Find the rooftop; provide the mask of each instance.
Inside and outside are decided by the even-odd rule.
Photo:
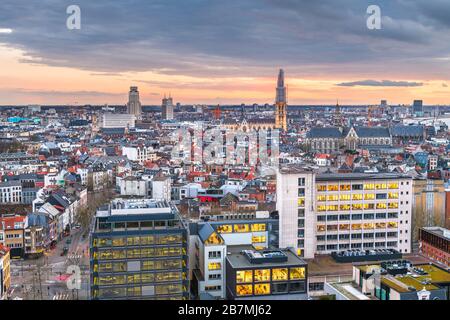
[[[114,215],[146,214],[163,213],[172,213],[172,208],[168,202],[164,200],[146,199],[128,199],[118,198],[111,201],[110,204],[102,207],[97,211],[97,216],[102,217]]]
[[[316,176],[316,181],[328,181],[351,180],[369,180],[378,179],[382,180],[395,179],[410,179],[410,177],[401,174],[395,173],[344,173],[346,174],[338,173],[321,173]]]
[[[307,263],[302,259],[290,251],[288,250],[264,250],[260,251],[256,250],[251,246],[236,246],[232,247],[228,247],[229,253],[227,256],[227,260],[233,268],[238,269],[261,267],[284,267],[306,265]]]
[[[426,231],[441,237],[446,239],[449,240],[450,240],[450,230],[440,227],[424,227],[423,229]]]

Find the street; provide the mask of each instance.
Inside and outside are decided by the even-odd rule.
[[[65,299],[63,300],[87,299],[89,294],[89,243],[88,236],[83,237],[83,230],[74,228],[70,235],[59,241],[54,249],[48,251],[41,257],[37,259],[15,259],[11,260],[11,289],[12,287],[11,299],[42,300],[54,300]],[[70,290],[66,282],[69,275],[68,268],[70,265],[79,266],[81,273],[81,288],[78,290]],[[68,247],[68,251],[66,255],[61,256],[64,247]]]

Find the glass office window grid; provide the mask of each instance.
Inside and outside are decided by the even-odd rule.
[[[316,238],[318,242],[317,250],[322,251],[342,250],[350,247],[355,248],[360,247],[355,242],[362,244],[364,240],[372,242],[370,246],[379,248],[392,248],[395,242],[375,242],[374,232],[368,233],[364,231],[384,231],[398,228],[398,224],[399,192],[398,194],[399,183],[395,181],[353,182],[340,181],[338,182],[318,183],[316,196],[317,226],[317,234]],[[350,234],[355,233],[365,233],[366,237],[340,237],[348,233]],[[338,234],[337,239],[325,235]],[[383,219],[381,223],[375,223],[381,219]],[[369,243],[365,245],[369,249]],[[394,238],[393,233],[389,234]]]

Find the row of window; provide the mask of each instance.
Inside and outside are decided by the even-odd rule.
[[[349,215],[351,214],[335,215],[331,214],[325,215],[318,215],[317,217],[317,221],[334,221],[357,220],[370,220],[379,219],[394,218],[398,218],[399,216],[398,212],[393,212],[385,213],[387,212],[384,212],[380,213],[375,213],[355,214]]]
[[[317,247],[317,251],[334,250],[356,249],[365,248],[365,249],[376,248],[384,248],[397,247],[397,242],[395,241],[391,241],[393,242],[380,242],[363,243],[342,244],[336,245],[338,244],[322,245],[318,245]]]
[[[220,233],[230,233],[234,232],[239,233],[258,232],[262,232],[266,231],[266,224],[237,224],[233,225],[221,225],[217,227],[217,232]]]
[[[140,261],[141,265],[140,270],[144,271],[159,270],[165,269],[163,270],[179,269],[183,267],[184,261],[177,259],[166,259],[162,260],[150,260]],[[127,262],[101,262],[98,264],[94,264],[93,269],[94,272],[124,272],[128,271],[127,266]]]
[[[128,237],[106,238],[97,238],[93,239],[93,247],[129,246],[134,246],[167,244],[176,244],[181,243],[183,239],[181,234],[176,234],[174,235],[158,235],[138,236]]]
[[[387,193],[382,193],[376,194],[372,193],[360,194],[346,194],[318,195],[317,197],[317,201],[321,202],[328,201],[339,201],[362,200],[377,200],[394,199],[398,199],[399,195],[398,192],[391,192]]]
[[[236,295],[241,296],[264,295],[277,294],[296,293],[305,292],[306,288],[306,285],[304,281],[299,282],[281,283],[261,283],[252,285],[250,284],[236,285]]]
[[[185,274],[181,272],[161,272],[159,273],[149,273],[126,275],[109,275],[94,277],[93,280],[94,285],[106,286],[113,285],[138,284],[143,283],[163,282],[172,281],[178,281],[186,278]]]
[[[395,239],[398,235],[398,233],[396,232],[378,232],[374,233],[362,233],[348,234],[344,234],[336,235],[338,234],[324,235],[319,235],[316,237],[317,241],[334,240],[347,240],[351,238],[352,239],[361,239],[364,237],[365,239],[370,238],[370,239],[377,238],[385,238],[386,236],[390,238],[395,237]]]
[[[328,225],[318,225],[317,227],[317,231],[320,232],[328,231],[347,230],[360,230],[365,229],[363,230],[372,229],[378,229],[393,228],[397,228],[399,223],[395,222],[381,222],[379,223],[366,223],[350,224]]]
[[[349,211],[354,210],[361,211],[359,210],[390,209],[398,209],[398,202],[391,202],[387,203],[364,203],[333,205],[318,205],[317,208],[318,213],[319,212],[332,211]]]
[[[133,258],[150,258],[155,257],[174,256],[178,256],[186,254],[186,249],[179,247],[165,247],[161,248],[154,248],[132,249],[124,250],[126,249],[106,250],[93,253],[93,260],[109,260]]]
[[[296,280],[305,279],[305,267],[294,267],[292,268],[279,268],[269,269],[247,270],[241,270],[236,272],[236,283],[242,283],[263,282],[272,280],[273,281],[288,281],[288,277],[291,280]]]
[[[396,182],[392,182],[390,183],[377,183],[355,184],[332,184],[324,185],[326,184],[318,185],[317,187],[317,191],[321,192],[326,191],[344,191],[367,190],[371,190],[394,189],[398,189],[400,185]]]
[[[93,298],[109,298],[130,297],[134,297],[144,295],[149,295],[154,296],[162,295],[160,296],[168,295],[181,294],[183,291],[183,286],[180,284],[172,284],[168,285],[160,285],[150,286],[149,290],[146,286],[137,286],[131,287],[101,288],[97,290],[93,290]],[[167,299],[165,296],[163,299]]]

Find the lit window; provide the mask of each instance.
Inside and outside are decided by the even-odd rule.
[[[249,225],[247,224],[238,224],[234,225],[234,232],[241,233],[245,233],[250,231]]]
[[[266,241],[266,237],[264,236],[253,236],[252,239],[252,243],[265,243]]]
[[[391,199],[398,199],[399,195],[398,193],[393,193],[389,192],[388,194],[388,198]]]
[[[352,224],[351,228],[353,229],[351,230],[361,230],[361,224]]]
[[[222,239],[219,235],[214,232],[215,233],[212,233],[206,241],[205,244],[208,245],[214,245],[223,244],[223,240]]]
[[[363,225],[363,229],[374,229],[374,224],[372,223],[364,223]]]
[[[348,224],[340,224],[339,226],[339,230],[348,230],[350,229],[350,225]]]
[[[345,184],[344,185],[340,185],[340,191],[350,191],[351,189],[351,185]]]
[[[208,264],[208,270],[220,270],[221,268],[221,263],[217,262],[212,262]]]
[[[253,280],[252,270],[242,270],[236,272],[236,283],[251,283]]]
[[[326,191],[327,191],[326,185],[318,185],[317,187],[317,191],[321,192]]]
[[[324,195],[320,195],[317,197],[317,201],[322,202],[326,201],[326,196]]]
[[[376,208],[379,209],[386,209],[387,207],[386,203],[377,203]]]
[[[237,296],[245,296],[252,295],[253,293],[252,289],[252,285],[237,285],[236,288],[236,292]]]
[[[389,209],[397,209],[398,207],[398,202],[392,202],[394,203],[389,203],[388,206]]]
[[[290,268],[290,279],[293,280],[305,279],[305,268],[303,267],[298,267],[296,268]]]
[[[347,201],[351,200],[351,195],[349,194],[341,194],[340,196],[340,200],[343,201]]]
[[[266,231],[266,225],[264,224],[252,224],[251,227],[251,231],[254,232],[261,232]]]
[[[340,210],[343,211],[349,211],[351,209],[351,205],[349,204],[343,204],[345,205],[340,205]]]
[[[326,227],[324,226],[326,225],[318,225],[317,227],[317,231],[320,232],[324,232]]]
[[[388,228],[397,228],[398,227],[398,223],[396,222],[388,222]]]
[[[363,194],[353,194],[352,197],[353,200],[362,200],[363,198]]]
[[[298,199],[298,206],[304,206],[305,204],[305,198],[303,197],[299,198]]]
[[[364,184],[364,190],[374,190],[375,188],[375,184]]]
[[[288,280],[288,269],[286,268],[275,268],[277,269],[272,269],[272,281],[281,281]]]
[[[352,210],[362,210],[363,208],[363,204],[359,204],[361,203],[357,204],[352,204]]]
[[[270,281],[270,270],[268,269],[262,269],[258,270],[254,270],[254,281],[257,282],[261,282]]]
[[[270,284],[268,283],[262,283],[260,284],[256,284],[254,285],[254,289],[255,295],[266,295],[270,294]]]
[[[386,227],[386,223],[376,223],[375,225],[377,229],[385,229]]]
[[[328,195],[327,198],[328,201],[338,201],[339,198],[338,195]]]
[[[381,189],[385,189],[387,188],[387,184],[383,183],[379,183],[375,185],[375,189],[379,190]]]
[[[364,195],[364,199],[367,200],[375,200],[375,194],[368,193]]]
[[[321,212],[326,211],[327,207],[324,205],[320,205],[318,206],[317,207],[317,211]]]
[[[398,183],[389,183],[388,186],[389,189],[398,189],[399,187]]]
[[[217,232],[220,233],[232,233],[232,226],[230,225],[221,225],[217,227]]]
[[[338,191],[339,189],[338,185],[328,185],[327,190],[328,191]]]

